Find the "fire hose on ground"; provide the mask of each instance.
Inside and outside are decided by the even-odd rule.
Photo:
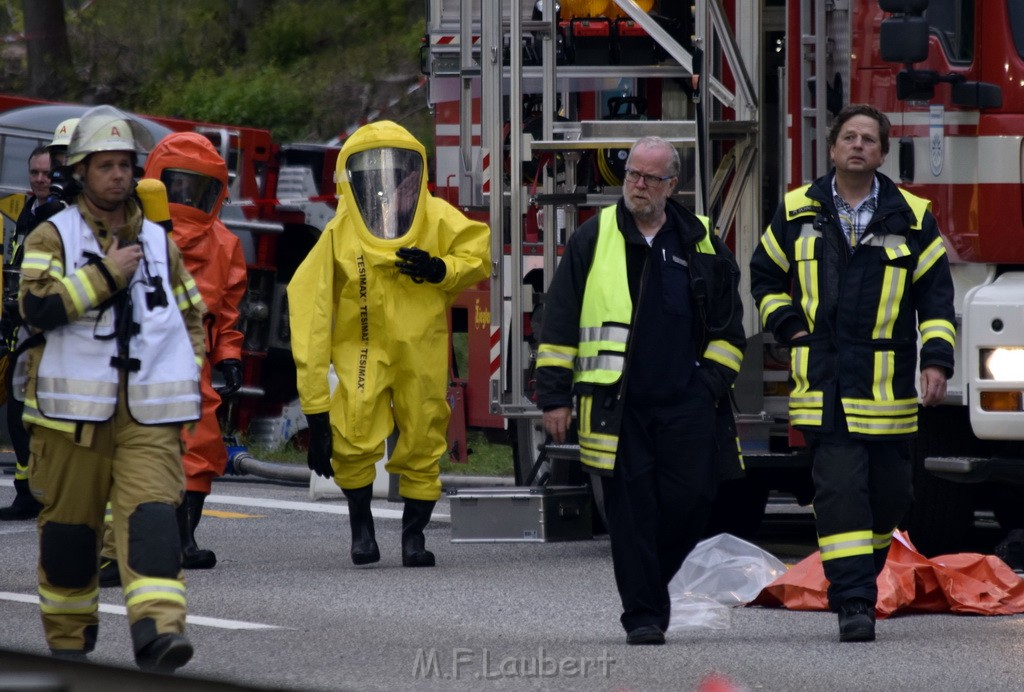
[[[238,476],[255,476],[267,480],[293,483],[308,484],[312,472],[303,464],[291,464],[261,460],[254,457],[245,450],[238,450],[229,454],[229,459],[225,475]],[[457,474],[441,474],[442,487],[465,487],[514,485],[514,479],[507,477],[473,476]]]

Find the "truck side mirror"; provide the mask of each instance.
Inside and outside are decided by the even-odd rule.
[[[902,15],[884,19],[881,23],[879,38],[880,52],[882,60],[889,62],[908,64],[921,62],[927,59],[929,46],[929,24],[923,17]]]
[[[951,97],[954,104],[962,106],[982,109],[991,108],[998,108],[1002,106],[1002,90],[998,85],[977,81],[953,82],[951,90]]]

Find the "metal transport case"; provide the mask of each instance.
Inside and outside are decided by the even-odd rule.
[[[502,487],[456,488],[446,491],[450,501],[451,542],[546,542],[592,539],[591,497],[587,486],[533,486],[529,487]]]

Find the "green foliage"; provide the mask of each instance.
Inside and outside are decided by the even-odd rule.
[[[146,105],[148,111],[211,122],[244,124],[248,126],[272,129],[280,141],[291,141],[310,137],[313,107],[304,90],[291,74],[272,67],[251,70],[238,70],[219,75],[203,70],[170,89],[160,90],[156,101]]]
[[[270,129],[277,141],[329,139],[394,100],[400,101],[383,115],[403,123],[430,146],[423,93],[401,98],[419,76],[418,51],[424,27],[424,4],[419,0],[157,0],[144,3],[133,0],[104,0],[100,2],[64,1],[75,76],[64,98],[91,103],[105,102],[130,110]],[[25,58],[16,56],[6,60],[0,73],[0,90],[23,91]],[[19,32],[20,11],[0,12],[0,26],[9,23]]]

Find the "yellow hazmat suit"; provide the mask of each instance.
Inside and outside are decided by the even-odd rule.
[[[446,433],[450,415],[447,394],[449,356],[447,310],[459,292],[489,276],[490,247],[489,228],[427,192],[425,149],[407,130],[392,122],[384,121],[360,127],[344,144],[335,167],[339,207],[311,252],[300,265],[288,287],[291,339],[302,411],[308,415],[329,411],[332,434],[332,460],[335,482],[343,489],[361,488],[374,482],[376,462],[383,456],[385,440],[397,426],[399,439],[386,467],[389,473],[400,474],[399,495],[411,500],[437,501],[441,492],[438,461],[447,449]],[[410,218],[384,235],[364,199],[387,199],[385,190],[369,194],[355,163],[373,157],[375,150],[398,153],[415,161],[419,174]],[[444,273],[439,282],[415,280],[396,269],[397,250],[413,246],[444,262]],[[327,372],[333,363],[339,382],[332,397]]]

